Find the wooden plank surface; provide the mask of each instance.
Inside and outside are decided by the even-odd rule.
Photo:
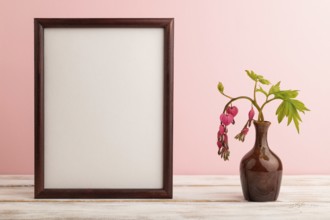
[[[284,176],[278,202],[257,203],[247,202],[243,199],[240,183],[238,176],[174,176],[174,198],[165,200],[159,199],[146,199],[142,200],[126,199],[59,199],[37,200],[33,198],[33,176],[0,176],[0,219],[122,219],[235,219],[306,219],[310,218],[319,219],[330,219],[330,176]]]

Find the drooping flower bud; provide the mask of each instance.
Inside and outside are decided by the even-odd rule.
[[[226,126],[227,126],[233,122],[233,116],[231,114],[227,114],[223,113],[220,115],[220,119],[222,123]]]
[[[253,107],[251,107],[251,109],[248,114],[249,117],[249,121],[252,121],[254,117],[255,113]]]
[[[228,107],[226,110],[226,113],[232,115],[234,118],[238,113],[238,108],[235,106],[230,106],[232,107]]]

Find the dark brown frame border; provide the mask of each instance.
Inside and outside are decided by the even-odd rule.
[[[174,30],[174,18],[155,18],[119,19],[77,18],[71,19],[34,18],[35,45],[35,198],[172,198],[173,154],[173,52]],[[134,27],[138,28],[159,27],[164,28],[164,104],[163,145],[164,149],[163,162],[163,189],[70,189],[45,189],[44,184],[44,46],[44,28],[55,28],[57,27],[63,28],[86,27],[120,27],[125,28]]]

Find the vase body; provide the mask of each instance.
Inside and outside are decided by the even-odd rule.
[[[240,175],[242,188],[245,199],[249,201],[263,202],[266,201],[275,201],[279,194],[281,184],[282,172],[282,165],[281,161],[278,156],[273,153],[270,149],[268,145],[267,139],[267,135],[268,129],[271,123],[266,121],[264,122],[260,122],[254,121],[254,125],[256,130],[256,138],[254,147],[242,158],[240,165]]]

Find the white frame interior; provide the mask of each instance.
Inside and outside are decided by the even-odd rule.
[[[80,188],[147,189],[163,189],[163,144],[164,48],[164,28],[50,28],[46,27],[44,31],[44,183],[45,189]]]

